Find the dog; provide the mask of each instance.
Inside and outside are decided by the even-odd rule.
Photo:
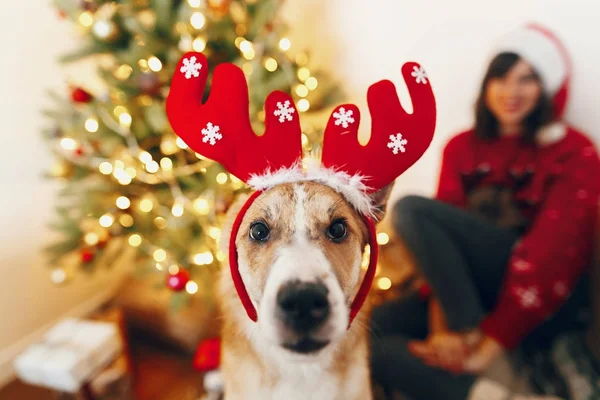
[[[249,319],[237,295],[228,268],[223,269],[219,286],[219,296],[224,319],[222,337],[222,368],[226,400],[308,399],[315,400],[372,400],[368,355],[368,333],[365,321],[367,310],[364,306],[348,330],[349,308],[361,282],[361,264],[368,233],[362,218],[340,193],[318,182],[301,182],[279,185],[262,194],[251,206],[244,217],[236,239],[241,275],[259,315],[256,323]],[[234,217],[246,199],[242,198],[230,209],[221,243],[227,243]],[[382,218],[391,185],[372,196]]]
[[[254,132],[248,112],[249,95],[244,73],[236,64],[221,64],[214,69],[208,101],[203,102],[209,70],[207,58],[200,53],[190,52],[182,56],[175,70],[166,104],[167,115],[174,132],[195,152],[222,165],[230,173],[256,190],[230,208],[221,243],[223,253],[229,255],[229,268],[224,268],[218,287],[223,318],[221,367],[226,400],[337,400],[372,400],[368,358],[368,336],[364,303],[374,278],[377,261],[377,245],[374,221],[383,216],[393,182],[422,156],[433,139],[436,117],[435,97],[424,69],[415,62],[405,63],[401,70],[413,103],[413,112],[409,114],[402,108],[394,84],[386,79],[369,86],[367,97],[371,119],[371,133],[368,143],[363,146],[358,139],[360,111],[354,104],[342,104],[332,112],[324,132],[320,161],[311,167],[304,162],[299,114],[290,95],[276,90],[265,99],[265,131],[260,137]],[[363,274],[362,263],[369,243],[369,264]]]

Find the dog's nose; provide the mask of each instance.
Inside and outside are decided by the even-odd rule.
[[[277,298],[278,312],[281,319],[289,326],[293,329],[299,332],[307,332],[321,325],[328,317],[330,310],[329,303],[327,298],[328,290],[324,284],[319,282],[315,283],[293,281],[282,286],[278,293]]]

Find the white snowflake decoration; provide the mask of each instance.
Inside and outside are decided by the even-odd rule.
[[[542,303],[540,296],[539,291],[537,287],[528,287],[526,288],[520,287],[513,290],[518,299],[519,303],[523,309],[530,309],[537,308],[541,307]]]
[[[569,292],[569,289],[567,285],[564,281],[559,281],[554,284],[553,289],[555,293],[558,297],[564,297],[568,296]]]
[[[207,123],[207,124],[206,128],[202,129],[202,135],[204,136],[202,140],[204,144],[208,142],[211,146],[215,145],[217,141],[222,139],[222,134],[219,132],[220,128],[218,125],[213,125],[211,122]]]
[[[391,149],[392,149],[393,154],[397,154],[400,152],[404,153],[406,150],[405,146],[408,143],[406,139],[404,139],[401,133],[397,133],[399,134],[393,134],[389,136],[390,142],[388,142],[387,147]]]
[[[533,265],[529,262],[525,260],[521,259],[519,259],[514,262],[513,267],[514,271],[519,272],[529,272],[533,269]]]
[[[277,107],[278,109],[274,111],[274,115],[279,117],[279,122],[282,123],[286,121],[292,121],[295,110],[294,108],[290,106],[290,101],[286,100],[283,104],[281,102],[277,102]]]
[[[202,64],[198,63],[196,58],[197,57],[193,56],[188,59],[187,58],[182,61],[184,65],[180,67],[180,72],[185,74],[186,79],[190,79],[192,77],[198,77],[200,69],[202,68]]]
[[[423,67],[420,67],[414,66],[411,75],[416,78],[416,82],[417,84],[424,83],[422,84],[427,84],[428,80],[427,81],[428,77]]]
[[[334,119],[335,117],[335,125],[337,126],[342,125],[343,128],[348,128],[349,124],[355,123],[355,119],[351,116],[353,115],[353,110],[347,110],[343,107],[340,107],[338,111],[333,113]]]

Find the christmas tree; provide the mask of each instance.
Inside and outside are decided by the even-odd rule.
[[[165,285],[184,296],[196,293],[203,281],[212,280],[225,256],[217,250],[223,216],[235,197],[246,189],[241,181],[226,173],[221,166],[194,153],[173,133],[165,115],[165,102],[174,68],[181,55],[190,50],[203,52],[209,60],[210,69],[223,62],[235,63],[245,71],[250,93],[250,114],[256,132],[263,132],[264,100],[272,90],[283,90],[293,95],[300,112],[307,113],[320,110],[339,100],[339,92],[329,79],[310,69],[308,54],[293,50],[290,40],[284,36],[286,28],[278,16],[282,0],[55,0],[60,16],[73,24],[86,42],[80,51],[65,56],[62,61],[71,62],[86,57],[99,57],[99,73],[106,85],[105,92],[92,94],[84,87],[71,87],[69,96],[53,95],[57,105],[46,113],[52,120],[44,134],[58,161],[47,176],[64,182],[57,204],[57,220],[52,226],[62,233],[60,241],[48,247],[53,282],[64,283],[73,274],[63,266],[66,256],[78,254],[79,263],[76,270],[93,271],[99,259],[106,263],[108,248],[118,257],[127,247],[135,250],[135,271],[141,273],[163,274]],[[319,131],[307,125],[303,127],[303,146],[308,150],[321,140]]]

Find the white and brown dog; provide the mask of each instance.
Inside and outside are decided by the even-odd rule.
[[[247,211],[236,238],[240,269],[249,294],[256,304],[258,319],[256,323],[249,319],[237,296],[229,270],[224,271],[220,284],[220,295],[224,318],[222,365],[227,399],[363,399],[372,399],[368,363],[367,329],[362,319],[364,308],[348,330],[351,303],[360,287],[363,252],[368,241],[368,233],[362,217],[342,195],[325,185],[313,181],[279,185],[263,193]],[[230,234],[232,218],[225,233]],[[238,214],[239,204],[231,213]]]
[[[222,64],[215,69],[209,101],[202,103],[208,70],[206,58],[201,53],[187,53],[181,60],[176,70],[167,102],[167,114],[174,131],[196,152],[221,163],[230,172],[256,190],[251,196],[240,200],[230,210],[222,241],[228,254],[229,267],[223,270],[219,291],[224,320],[222,339],[222,367],[226,400],[367,400],[372,398],[368,362],[368,337],[362,307],[374,277],[377,260],[377,246],[373,216],[381,216],[393,181],[420,158],[432,141],[435,125],[435,100],[425,72],[415,63],[406,63],[402,70],[413,104],[413,113],[407,114],[401,106],[394,85],[389,81],[380,81],[369,88],[368,99],[372,122],[371,137],[365,146],[358,142],[359,110],[350,103],[336,108],[325,131],[322,158],[318,166],[302,167],[301,129],[297,111],[290,96],[281,92],[272,92],[266,100],[266,132],[260,137],[253,132],[248,115],[248,93],[243,71],[230,64]],[[360,267],[367,243],[371,249],[366,271]]]

